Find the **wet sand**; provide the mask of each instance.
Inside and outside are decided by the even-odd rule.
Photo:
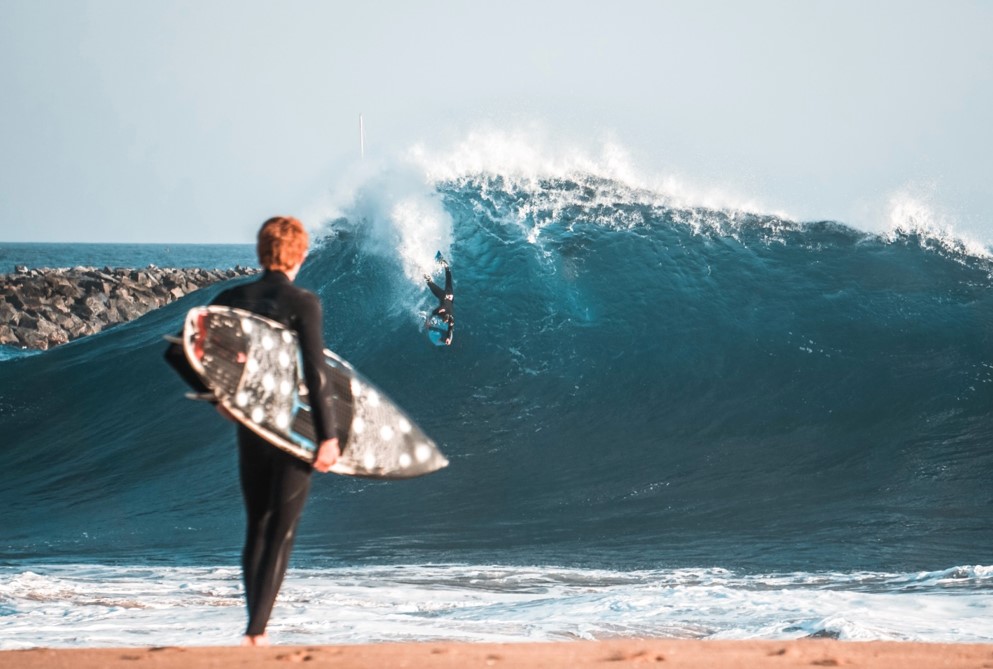
[[[962,668],[993,669],[993,645],[890,642],[845,642],[828,640],[763,641],[638,640],[515,644],[419,643],[392,643],[333,646],[275,646],[267,648],[222,647],[183,647],[99,649],[32,649],[0,652],[0,667],[7,669],[98,669],[127,667],[131,669],[180,669],[302,666],[359,669],[460,669],[489,667],[515,669],[567,669],[591,667],[663,667],[673,669],[786,669],[820,667],[862,667],[878,669],[937,668],[957,669]]]

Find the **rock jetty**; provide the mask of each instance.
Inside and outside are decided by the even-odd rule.
[[[0,344],[38,350],[44,350],[136,318],[198,289],[223,280],[255,274],[260,270],[240,267],[224,270],[161,268],[151,265],[143,269],[78,267],[29,269],[18,265],[12,274],[0,275]]]

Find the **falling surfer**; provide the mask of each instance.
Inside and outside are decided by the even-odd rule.
[[[454,298],[451,272],[448,262],[442,257],[440,250],[435,257],[436,262],[444,267],[445,275],[445,283],[444,288],[437,285],[429,274],[425,274],[424,277],[430,290],[439,301],[439,306],[433,310],[426,320],[425,325],[430,339],[436,345],[451,345],[454,332],[454,309],[453,302]]]

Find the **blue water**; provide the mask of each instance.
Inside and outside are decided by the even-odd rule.
[[[145,267],[150,264],[162,267],[225,269],[238,265],[256,266],[254,246],[245,244],[222,244],[208,245],[186,244],[144,244],[140,245],[95,243],[60,244],[56,243],[17,243],[0,241],[0,274],[12,273],[19,264],[31,268],[80,266],[101,268],[106,267]]]
[[[287,588],[302,608],[274,616],[274,631],[298,642],[447,638],[500,640],[630,636],[909,638],[993,642],[993,496],[993,261],[955,241],[922,233],[868,234],[835,222],[801,222],[731,210],[678,207],[651,193],[590,175],[520,184],[499,174],[435,182],[429,201],[442,214],[431,227],[357,211],[326,223],[297,281],[323,298],[327,343],[380,385],[434,438],[452,462],[446,470],[421,479],[388,484],[323,476],[315,485],[302,523]],[[162,335],[176,330],[186,309],[213,298],[215,285],[128,324],[41,354],[0,360],[0,505],[0,624],[22,636],[4,646],[93,644],[57,624],[39,633],[34,621],[73,612],[97,630],[111,613],[85,607],[93,590],[124,590],[96,598],[111,612],[130,596],[147,616],[101,641],[108,644],[146,643],[143,628],[161,624],[170,643],[233,638],[242,623],[236,569],[243,530],[232,429],[208,407],[183,400],[181,383],[162,362]],[[110,260],[75,246],[2,245],[2,262],[31,265],[249,265],[245,247],[119,247]],[[453,266],[459,334],[451,348],[431,347],[420,326],[431,305],[416,262],[428,267],[438,244]],[[328,638],[325,616],[352,621]]]

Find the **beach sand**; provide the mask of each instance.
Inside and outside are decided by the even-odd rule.
[[[0,652],[0,668],[9,669],[97,669],[127,667],[131,669],[179,669],[304,666],[361,669],[457,669],[474,668],[541,669],[641,667],[653,666],[674,669],[786,669],[820,667],[863,667],[876,669],[939,668],[993,668],[993,645],[892,642],[844,642],[828,640],[766,641],[634,640],[515,644],[419,643],[388,643],[365,645],[321,646],[275,646],[267,648],[222,647],[191,647],[11,650]]]

